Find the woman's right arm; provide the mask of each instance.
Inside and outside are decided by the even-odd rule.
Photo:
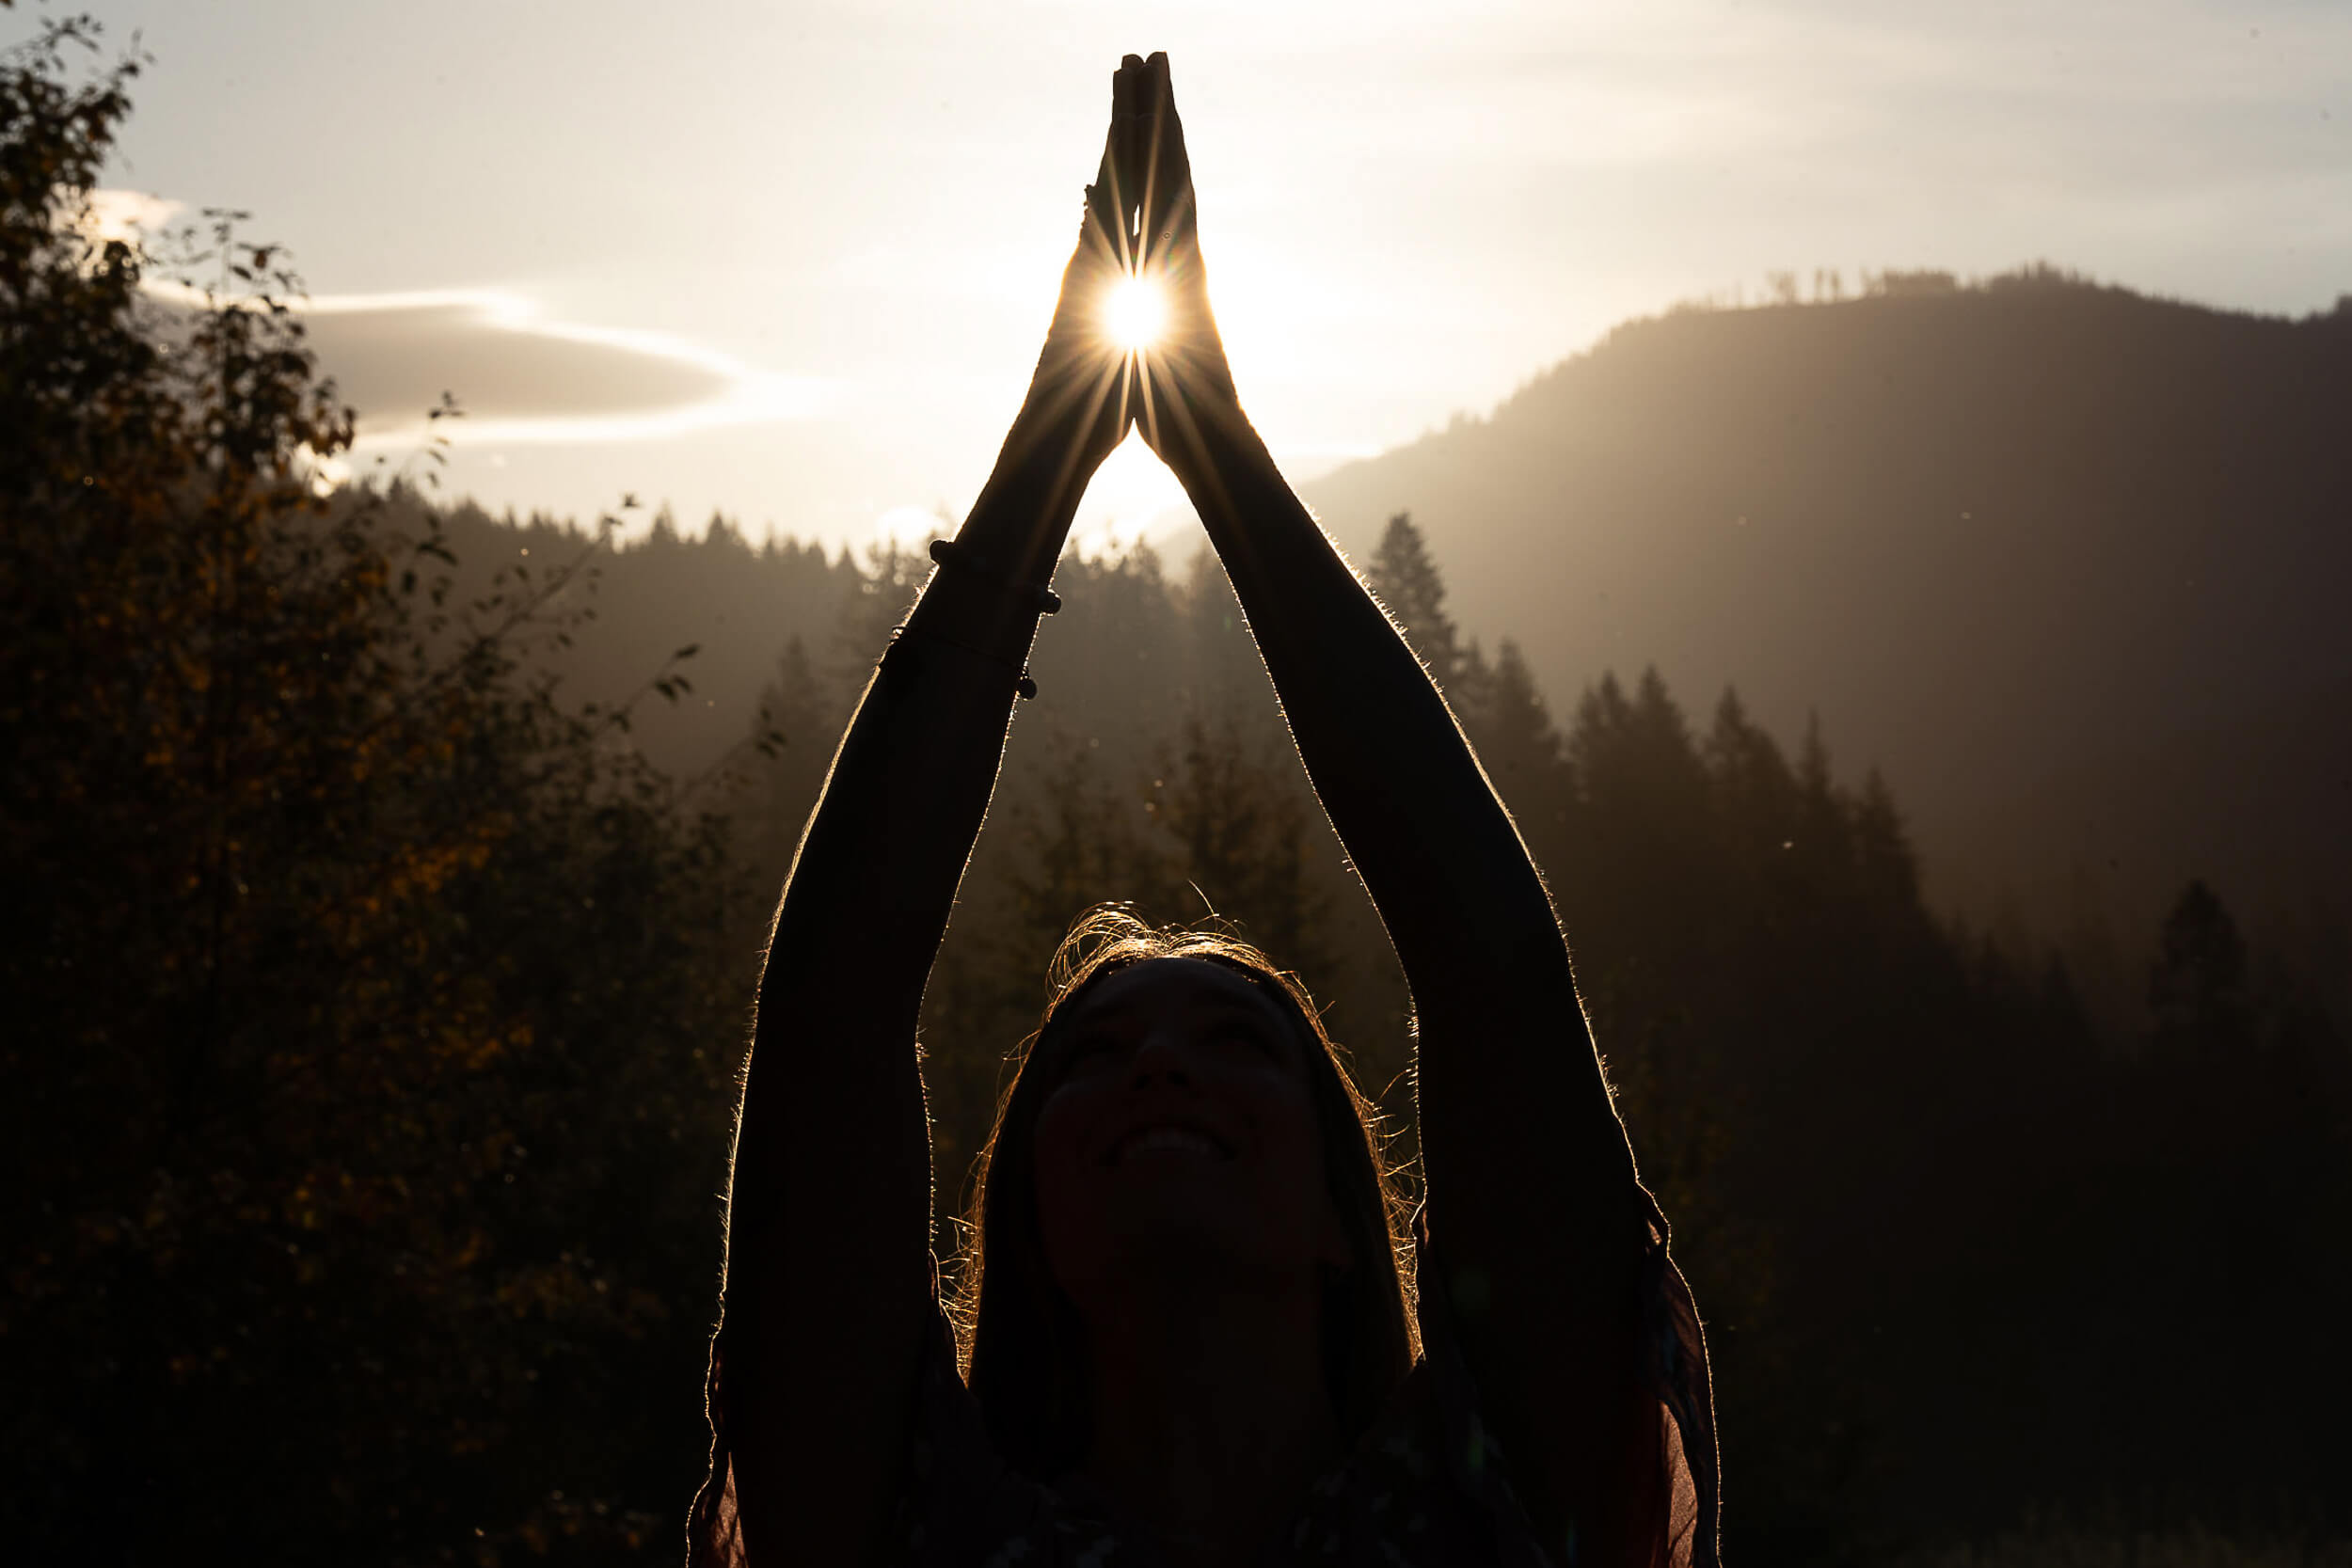
[[[900,1477],[925,1335],[932,1330],[931,1177],[928,1126],[914,1041],[921,994],[990,797],[1047,582],[1088,479],[1126,430],[1125,372],[1095,330],[1101,291],[1123,264],[1125,227],[1117,192],[1123,75],[1110,141],[1035,383],[993,474],[858,705],[795,860],[771,938],[738,1131],[728,1204],[723,1319],[713,1343],[709,1392],[715,1463],[691,1526],[696,1563],[857,1562],[871,1551]]]
[[[1565,943],[1536,866],[1442,697],[1388,617],[1292,491],[1242,411],[1211,309],[1199,245],[1191,172],[1164,56],[1153,55],[1150,83],[1152,198],[1145,267],[1169,293],[1169,331],[1147,355],[1138,423],[1191,496],[1247,615],[1312,784],[1385,925],[1408,982],[1416,1022],[1415,1101],[1433,1247],[1423,1289],[1438,1290],[1519,1497],[1543,1539],[1588,1565],[1669,1561],[1658,1405],[1645,1338],[1655,1324],[1650,1211],[1583,1019]]]

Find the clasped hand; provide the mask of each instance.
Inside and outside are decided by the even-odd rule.
[[[1164,53],[1147,59],[1128,55],[1115,76],[1112,117],[1098,175],[1088,190],[1082,233],[1067,269],[1053,323],[1008,451],[1053,462],[1069,483],[1081,486],[1134,425],[1189,491],[1206,472],[1222,439],[1245,426],[1210,302],[1200,251],[1193,179]],[[1155,292],[1161,318],[1147,341],[1122,341],[1111,316],[1120,291],[1139,287]]]

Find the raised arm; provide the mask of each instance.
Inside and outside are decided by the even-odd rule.
[[[1147,357],[1137,420],[1187,490],[1232,579],[1316,790],[1385,922],[1409,983],[1418,1021],[1418,1115],[1433,1238],[1483,1404],[1537,1525],[1555,1543],[1577,1530],[1576,1560],[1587,1565],[1645,1560],[1645,1522],[1628,1517],[1627,1497],[1655,1495],[1656,1416],[1638,1369],[1647,1210],[1581,1014],[1562,934],[1537,870],[1440,695],[1390,621],[1289,488],[1240,408],[1209,306],[1198,243],[1190,171],[1161,55],[1152,56],[1143,265],[1165,280],[1171,325]]]
[[[1038,373],[993,476],[862,697],[795,859],[770,942],[732,1169],[723,1322],[714,1340],[710,1386],[715,1464],[691,1522],[696,1563],[854,1563],[870,1554],[902,1465],[914,1383],[931,1314],[931,1180],[929,1132],[914,1039],[923,988],[991,795],[1025,657],[1049,595],[1044,589],[1086,482],[1127,428],[1128,372],[1098,329],[1101,294],[1124,271],[1129,235],[1120,176],[1129,72],[1115,83],[1113,128]]]

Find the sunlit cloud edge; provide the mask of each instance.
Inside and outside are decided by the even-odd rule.
[[[599,325],[550,318],[537,301],[510,290],[469,288],[296,296],[283,303],[299,315],[325,316],[437,309],[469,309],[483,329],[568,341],[691,367],[722,384],[720,395],[668,408],[621,415],[432,419],[425,409],[393,415],[362,413],[352,451],[358,455],[412,447],[431,434],[464,447],[638,442],[665,439],[719,428],[793,421],[815,417],[832,404],[835,388],[827,378],[762,370],[702,344],[657,330]],[[202,291],[176,282],[150,281],[142,286],[149,295],[182,307],[204,308],[209,302]]]

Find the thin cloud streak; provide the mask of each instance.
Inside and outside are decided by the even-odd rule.
[[[338,369],[338,326],[348,321],[389,328],[391,338],[405,342],[421,335],[400,330],[421,311],[455,315],[458,333],[486,352],[512,354],[518,342],[571,345],[580,368],[623,395],[634,385],[683,388],[698,378],[711,389],[706,395],[655,400],[655,406],[577,413],[548,405],[534,412],[528,396],[438,429],[454,444],[544,445],[655,441],[708,429],[773,423],[815,417],[828,405],[832,388],[820,378],[760,370],[728,355],[668,333],[554,319],[530,297],[504,290],[447,290],[395,293],[317,296],[306,305],[324,362],[332,372]],[[425,409],[365,415],[358,448],[364,451],[410,444],[427,422]],[[550,384],[537,389],[545,404],[555,405],[578,390]],[[463,384],[452,388],[461,406],[469,403]],[[451,331],[443,329],[435,346],[445,348]]]
[[[304,322],[322,368],[360,409],[358,453],[413,446],[429,427],[454,445],[550,445],[657,441],[705,430],[806,420],[822,414],[834,401],[833,386],[822,378],[766,371],[672,333],[563,320],[549,315],[538,301],[512,290],[480,288],[310,295],[288,302]],[[186,285],[154,281],[148,295],[180,309],[202,309],[206,296]],[[456,422],[431,417],[444,388],[467,414]]]
[[[675,335],[666,343],[473,330],[445,372],[416,365],[364,406],[421,409],[448,384],[476,411],[456,435],[474,445],[500,420],[540,447],[619,437],[628,455],[475,471],[485,500],[585,511],[612,467],[634,488],[854,538],[891,502],[976,494],[1033,363],[1099,143],[1108,67],[1123,50],[1167,48],[1175,61],[1202,190],[1211,285],[1253,417],[1322,444],[1395,444],[1495,401],[1622,321],[1787,270],[1937,267],[1977,276],[2043,259],[2140,289],[2271,312],[2324,309],[2352,279],[2352,99],[2346,99],[2352,9],[2284,0],[1986,0],[1976,8],[1887,8],[1878,0],[1664,0],[1636,10],[1577,0],[1350,0],[1268,8],[1252,0],[1032,0],[990,11],[919,0],[773,7],[722,2],[694,40],[624,0],[579,0],[579,25],[549,31],[527,10],[428,0],[433,24],[391,26],[389,0],[322,11],[287,0],[220,0],[241,26],[201,21],[177,0],[86,0],[156,52],[125,158],[142,184],[246,210],[323,284],[398,290],[423,279],[526,278],[549,322],[630,322]],[[817,423],[759,423],[801,405],[791,386],[726,404],[731,370],[660,351],[682,342],[809,372],[826,404]],[[400,128],[337,142],[332,158],[273,129],[293,122]],[[567,351],[556,406],[490,381],[552,366]],[[708,404],[733,430],[664,442],[672,411]],[[636,115],[583,113],[580,84],[627,94]],[[479,362],[484,342],[517,350],[504,368]],[[422,305],[406,323],[457,327]]]

